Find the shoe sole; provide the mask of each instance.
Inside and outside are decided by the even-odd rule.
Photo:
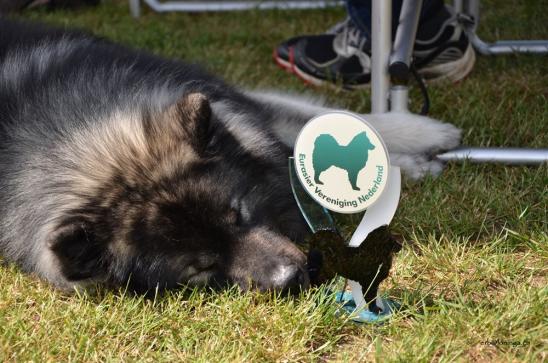
[[[472,46],[469,44],[463,56],[455,61],[441,64],[429,67],[424,67],[417,72],[426,79],[427,83],[432,84],[448,81],[455,83],[466,77],[472,70],[475,63],[476,56]]]
[[[310,84],[319,87],[328,85],[331,88],[339,90],[341,89],[350,91],[353,90],[361,90],[370,88],[370,83],[367,83],[359,85],[350,85],[340,84],[322,79],[318,78],[303,71],[296,65],[293,65],[292,70],[294,74],[306,84]]]
[[[279,67],[286,71],[290,73],[292,73],[292,65],[290,61],[287,61],[280,57],[279,57],[277,52],[275,48],[273,49],[273,53],[272,55],[275,62]]]

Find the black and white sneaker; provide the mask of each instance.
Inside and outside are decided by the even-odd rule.
[[[369,86],[370,81],[371,63],[370,53],[371,45],[370,40],[348,20],[339,24],[336,33],[297,37],[284,42],[274,50],[274,57],[277,63],[287,70],[292,72],[308,84],[321,85],[327,82],[339,84],[344,88],[351,89]],[[451,8],[447,7],[443,16],[431,19],[421,25],[416,41],[413,54],[415,65],[419,72],[429,83],[446,80],[456,82],[468,75],[471,71],[475,62],[475,53],[456,17]]]
[[[334,36],[345,29],[350,20],[348,17],[346,19],[336,24],[327,30],[325,33],[317,35],[305,35],[293,37],[279,44],[273,51],[273,58],[277,65],[283,69],[293,73],[293,52],[292,47],[300,41],[304,39],[309,40],[310,42],[324,45],[332,42]]]
[[[451,7],[445,7],[449,17],[440,25],[426,23],[422,27],[423,33],[432,30],[428,37],[417,37],[414,46],[413,55],[415,66],[422,77],[430,83],[444,81],[457,82],[464,78],[471,72],[475,62],[475,53],[462,26],[457,21],[457,17]],[[434,22],[438,19],[433,19]]]
[[[370,81],[371,61],[369,52],[370,46],[369,40],[349,20],[338,33],[327,37],[304,38],[295,43],[290,49],[293,71],[296,75],[307,83],[315,85],[321,85],[325,82],[338,83],[344,88],[352,89],[367,86]]]

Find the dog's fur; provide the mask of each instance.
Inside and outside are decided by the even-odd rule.
[[[269,92],[246,92],[233,87],[195,66],[133,50],[78,32],[72,32],[0,19],[0,231],[0,252],[5,258],[38,275],[60,288],[69,289],[97,282],[115,286],[128,284],[137,291],[175,287],[181,284],[237,284],[244,288],[271,289],[307,284],[306,257],[293,243],[307,231],[289,189],[287,158],[297,133],[306,121],[330,108],[300,98]],[[454,127],[423,117],[405,114],[367,115],[386,142],[392,161],[413,178],[441,171],[441,164],[429,159],[433,152],[454,147],[459,143],[460,131]]]

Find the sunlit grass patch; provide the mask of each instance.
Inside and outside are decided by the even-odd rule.
[[[548,348],[547,287],[548,235],[548,167],[511,167],[465,163],[449,165],[440,177],[404,183],[401,201],[392,229],[402,235],[404,247],[396,258],[391,275],[381,287],[382,293],[401,303],[402,307],[389,321],[379,325],[358,325],[335,313],[336,308],[324,287],[306,292],[299,299],[230,290],[222,292],[184,289],[158,297],[144,297],[121,291],[100,291],[83,295],[62,293],[11,265],[0,267],[0,361],[146,361],[154,362],[191,361],[218,362],[263,361],[398,361],[402,362],[459,361],[546,361]],[[62,25],[77,26],[126,45],[198,63],[233,83],[252,88],[275,88],[322,97],[338,105],[359,112],[369,111],[370,93],[306,87],[299,80],[275,67],[271,59],[272,46],[295,34],[320,33],[345,16],[343,8],[318,11],[280,11],[204,14],[156,14],[147,10],[139,20],[131,19],[126,1],[104,1],[98,8],[75,12],[29,12],[25,17]],[[430,85],[431,116],[461,126],[466,145],[548,147],[548,63],[545,56],[518,56],[480,57],[468,78],[457,84]],[[547,18],[538,1],[488,1],[484,1],[480,34],[489,41],[498,38],[548,38]],[[350,233],[358,217],[343,219],[345,232]],[[419,109],[421,98],[413,90],[411,109]]]

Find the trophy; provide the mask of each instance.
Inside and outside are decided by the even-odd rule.
[[[293,157],[289,158],[290,182],[295,199],[312,235],[309,241],[309,273],[312,282],[322,283],[338,275],[346,278],[351,292],[343,291],[336,294],[338,300],[354,321],[367,322],[383,320],[394,311],[396,303],[378,296],[378,286],[388,275],[392,262],[392,255],[402,247],[390,233],[388,227],[398,206],[401,186],[400,168],[390,165],[387,149],[380,136],[363,117],[350,113],[337,111],[323,114],[312,119],[303,127],[296,140]],[[356,214],[366,211],[350,239],[345,240],[337,228],[331,212],[346,214]]]

